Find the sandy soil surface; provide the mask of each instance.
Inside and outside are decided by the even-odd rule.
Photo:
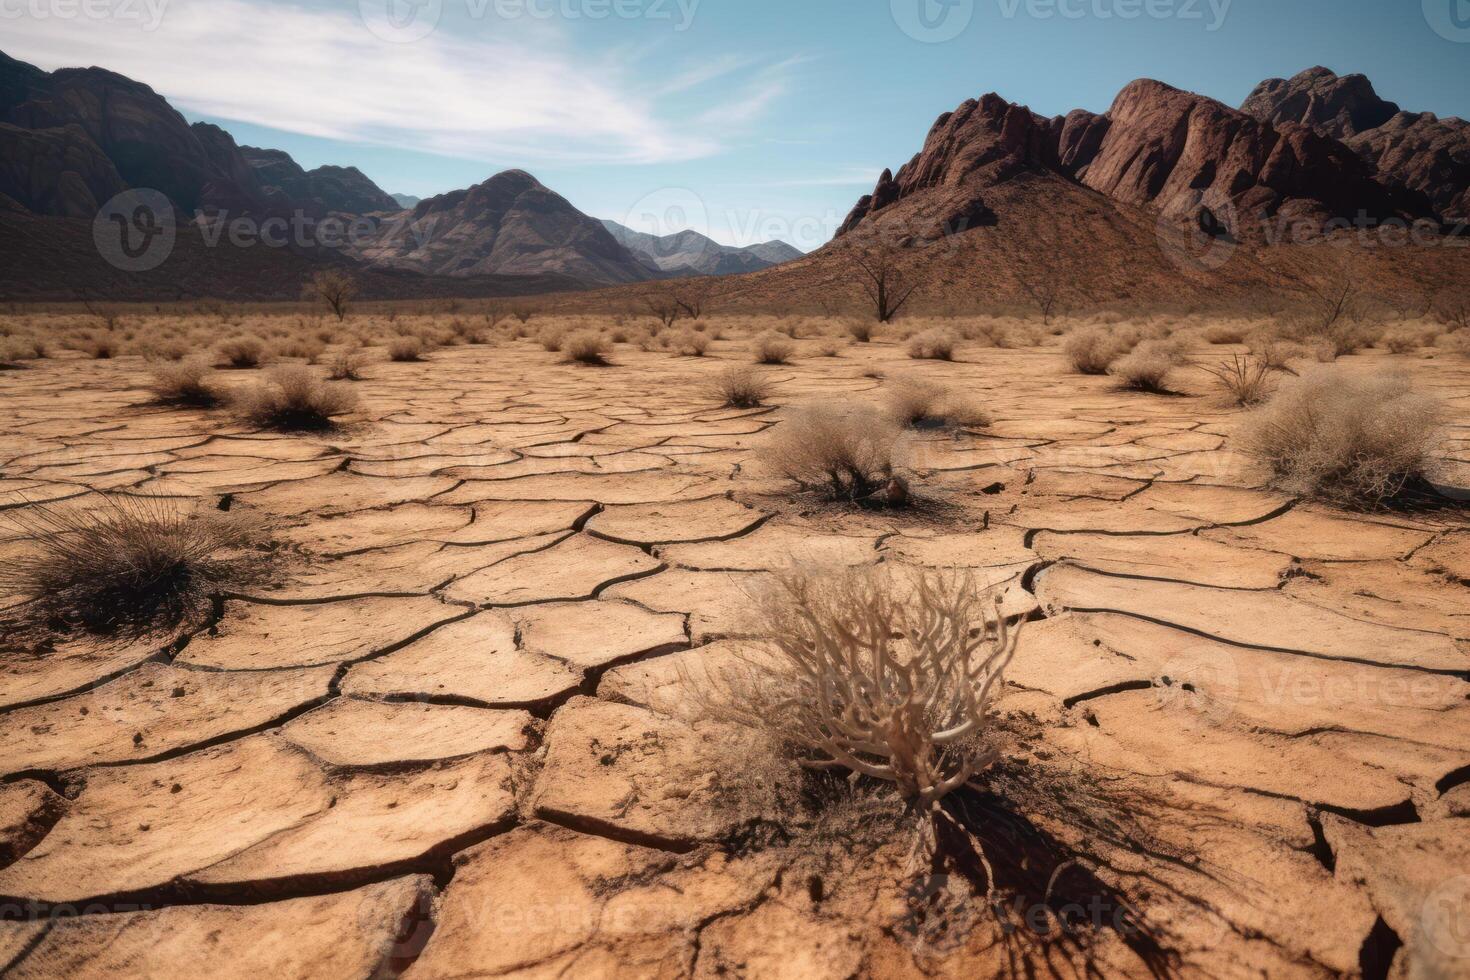
[[[962,349],[960,363],[911,362],[897,345],[862,345],[765,369],[777,384],[768,409],[716,409],[698,383],[745,350],[726,341],[701,360],[618,347],[612,368],[576,367],[526,342],[441,350],[424,363],[375,363],[356,387],[365,410],[343,431],[323,436],[262,435],[221,414],[150,406],[141,359],[44,361],[0,376],[0,507],[77,506],[85,487],[196,498],[269,517],[291,554],[278,581],[224,600],[211,627],[173,643],[0,652],[0,973],[10,977],[867,976],[1109,975],[1450,977],[1470,974],[1470,532],[1447,515],[1353,515],[1261,490],[1262,474],[1230,446],[1240,415],[1187,369],[1176,397],[1120,392],[1113,380],[1069,374],[1057,350]],[[906,873],[907,838],[846,817],[828,830],[751,785],[742,740],[689,711],[680,672],[735,655],[769,573],[794,562],[852,566],[886,563],[970,568],[1028,623],[999,708],[1014,739],[983,838],[995,869],[997,914],[961,882]],[[900,375],[937,380],[974,396],[996,421],[982,434],[912,433],[900,449],[924,505],[908,512],[871,511],[804,500],[762,463],[761,444],[792,406],[826,399],[878,401]],[[1396,363],[1449,402],[1451,479],[1470,485],[1470,360],[1371,352],[1342,362],[1367,371]],[[1074,902],[1065,930],[1031,912]]]

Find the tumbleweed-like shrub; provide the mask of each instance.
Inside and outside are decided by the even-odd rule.
[[[931,359],[949,361],[953,360],[954,352],[959,342],[958,336],[952,331],[945,329],[932,329],[915,335],[908,342],[907,348],[909,357],[915,359]]]
[[[726,407],[745,409],[759,407],[770,394],[770,383],[754,369],[746,366],[730,366],[716,373],[707,384],[710,395]]]
[[[262,552],[256,547],[263,536],[260,525],[216,510],[192,510],[171,499],[153,497],[103,496],[96,508],[39,506],[24,508],[12,519],[25,536],[20,551],[0,568],[0,595],[23,600],[17,610],[29,630],[56,632],[76,630],[128,639],[205,623],[211,613],[213,594],[256,579],[266,567]]]
[[[150,387],[157,401],[163,404],[206,408],[218,406],[224,399],[224,395],[213,377],[213,368],[208,358],[201,356],[192,356],[176,362],[162,362],[153,367]]]
[[[1109,374],[1120,379],[1125,387],[1132,390],[1154,393],[1167,393],[1166,381],[1169,375],[1184,359],[1181,350],[1170,341],[1149,340],[1141,343],[1131,351],[1113,361],[1108,367]]]
[[[918,428],[934,428],[946,426],[955,426],[963,428],[982,428],[990,424],[990,418],[982,409],[960,397],[947,387],[918,378],[902,378],[893,382],[888,391],[888,406],[891,414],[901,425]]]
[[[565,362],[599,366],[608,365],[607,355],[611,349],[611,345],[603,334],[594,330],[580,330],[569,334],[563,338],[561,348]]]
[[[1107,373],[1109,367],[1132,348],[1132,339],[1100,327],[1089,327],[1076,330],[1067,335],[1063,343],[1063,351],[1073,368],[1081,374],[1098,375]]]
[[[366,360],[365,354],[359,349],[344,349],[335,354],[328,363],[327,370],[328,378],[335,381],[356,381],[362,378],[362,369]]]
[[[786,337],[774,332],[765,332],[752,339],[751,352],[756,362],[763,364],[785,364],[795,352],[795,345]]]
[[[682,330],[671,339],[671,347],[677,353],[684,356],[701,357],[706,354],[711,344],[711,338],[704,333],[693,330]]]
[[[769,733],[808,768],[842,771],[893,785],[921,821],[921,840],[932,849],[944,799],[979,776],[1000,757],[992,733],[990,702],[1003,686],[1004,673],[1014,654],[1021,625],[1005,619],[997,597],[980,589],[970,574],[951,570],[914,570],[905,574],[865,568],[827,573],[799,570],[781,573],[763,603],[756,633],[765,650],[708,680],[712,712],[717,718]]]
[[[390,361],[405,363],[422,361],[425,353],[425,346],[423,340],[417,335],[405,335],[391,339],[386,346]]]
[[[1368,374],[1332,367],[1315,369],[1284,388],[1249,418],[1242,432],[1242,448],[1270,466],[1273,484],[1283,491],[1351,506],[1376,507],[1394,503],[1409,493],[1423,490],[1436,461],[1444,415],[1440,401],[1415,390],[1406,373]]]
[[[265,345],[258,339],[251,337],[231,339],[220,344],[217,349],[219,354],[230,368],[246,369],[259,367],[269,359]]]
[[[336,419],[355,410],[359,401],[351,390],[341,385],[324,381],[303,365],[278,366],[269,373],[266,382],[244,393],[239,399],[238,408],[243,418],[261,427],[286,432],[328,431],[337,426]]]
[[[869,496],[893,479],[893,452],[901,430],[891,416],[868,406],[852,406],[831,404],[798,409],[776,430],[767,446],[768,459],[773,467],[804,490],[819,490],[832,500],[855,500]]]

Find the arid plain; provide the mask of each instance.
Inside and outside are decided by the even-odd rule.
[[[553,317],[454,330],[462,316],[353,314],[312,343],[297,316],[251,315],[226,327],[170,312],[128,314],[112,328],[141,337],[253,334],[320,379],[350,334],[433,337],[396,361],[378,339],[353,358],[352,403],[322,432],[272,432],[246,412],[158,403],[158,352],[121,339],[109,358],[60,347],[0,373],[0,517],[4,562],[34,547],[38,517],[105,511],[104,495],[165,497],[164,507],[249,521],[265,571],[212,593],[207,617],[168,636],[102,640],[74,631],[38,641],[11,629],[0,664],[0,972],[7,976],[805,976],[1457,976],[1470,969],[1465,903],[1470,893],[1470,532],[1456,506],[1360,509],[1271,488],[1271,471],[1238,442],[1250,416],[1207,371],[1246,353],[1254,325],[1194,317],[1105,320],[1173,344],[1162,394],[1074,370],[1065,340],[1097,322],[898,322],[863,343],[835,319],[714,316],[664,342],[647,318]],[[791,569],[959,569],[996,595],[1020,642],[991,704],[997,759],[956,802],[985,866],[914,860],[914,817],[877,782],[808,774],[759,731],[728,721],[711,701],[726,665],[760,663],[762,597]],[[795,416],[817,405],[887,414],[915,390],[966,409],[898,419],[887,489],[839,502],[795,486],[771,447]],[[1327,370],[1339,378],[1399,375],[1443,406],[1432,477],[1440,488],[1470,487],[1470,356],[1433,332],[1340,356],[1282,355],[1269,389]],[[538,340],[586,328],[602,331],[605,365],[577,363]],[[758,405],[729,408],[712,382],[734,365],[758,379]],[[221,399],[261,384],[269,365],[232,369],[208,349]],[[12,317],[13,338],[65,334],[71,313]],[[953,358],[912,356],[908,334],[947,333]],[[789,335],[784,363],[752,364],[773,329]],[[4,615],[20,621],[33,597],[11,596]]]

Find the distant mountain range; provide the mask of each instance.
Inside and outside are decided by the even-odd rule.
[[[632,230],[614,221],[605,219],[601,222],[615,239],[655,269],[676,275],[721,276],[755,271],[800,258],[805,254],[783,241],[772,241],[744,247],[724,246],[691,229],[666,236],[657,236]]]
[[[620,242],[612,233],[522,170],[505,171],[473,187],[429,198],[387,194],[355,167],[324,166],[306,171],[284,151],[238,145],[224,129],[205,123],[190,124],[149,86],[96,67],[48,72],[0,54],[0,298],[67,298],[100,291],[142,297],[225,294],[295,295],[312,270],[326,265],[357,267],[372,288],[418,295],[438,281],[445,292],[503,293],[516,290],[585,288],[696,274],[723,274],[767,267],[772,259],[800,255],[778,242],[750,250],[727,250],[705,239],[671,267]],[[123,275],[86,244],[103,206],[127,190],[157,191],[171,205],[179,244],[162,266],[145,274]],[[218,218],[248,219],[259,229],[273,219],[306,224],[308,234],[274,249],[239,247],[219,233]],[[343,247],[323,247],[317,232],[332,217],[350,217],[353,236]]]

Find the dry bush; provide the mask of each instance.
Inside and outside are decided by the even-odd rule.
[[[923,331],[909,340],[907,348],[909,357],[915,359],[931,359],[947,361],[953,360],[954,352],[959,342],[957,335],[950,330],[939,328]]]
[[[1299,345],[1288,341],[1283,341],[1266,332],[1252,334],[1248,342],[1250,353],[1269,369],[1293,373],[1290,369],[1290,360],[1304,356],[1305,352]]]
[[[333,356],[328,365],[328,378],[335,381],[354,381],[361,380],[362,376],[361,372],[366,360],[365,354],[359,349],[344,349]]]
[[[951,426],[962,428],[984,428],[992,422],[987,414],[977,406],[964,400],[942,385],[915,378],[903,378],[894,382],[888,392],[890,413],[902,425],[919,428]]]
[[[1395,373],[1368,375],[1335,368],[1317,368],[1289,386],[1251,416],[1242,434],[1244,450],[1267,463],[1273,474],[1273,485],[1287,492],[1353,506],[1375,507],[1393,502],[1406,492],[1423,489],[1433,465],[1443,423],[1443,407],[1437,399],[1414,391],[1407,374]]]
[[[738,660],[731,668],[688,679],[700,688],[711,717],[771,735],[804,767],[841,771],[893,785],[922,824],[918,845],[933,852],[944,798],[969,783],[998,759],[989,701],[1004,685],[1004,673],[1014,655],[1021,625],[1008,623],[994,594],[981,590],[971,574],[948,570],[917,570],[903,574],[867,568],[826,574],[795,570],[778,575],[772,592],[763,601],[757,633],[759,654]]]
[[[708,386],[711,396],[719,400],[723,406],[744,409],[759,407],[770,394],[770,383],[752,368],[743,366],[731,366],[721,370],[710,381]]]
[[[122,346],[118,338],[106,333],[99,333],[83,338],[73,347],[95,359],[110,359],[120,354]]]
[[[854,500],[870,496],[893,479],[892,457],[901,429],[891,416],[867,406],[833,405],[815,406],[797,410],[777,429],[767,447],[770,465],[804,490],[819,490],[834,500]]]
[[[539,335],[536,341],[548,352],[561,352],[566,330],[554,328],[544,328]]]
[[[1418,334],[1404,330],[1386,332],[1379,342],[1380,346],[1394,354],[1411,354],[1422,346],[1422,337]]]
[[[265,382],[246,392],[239,398],[238,409],[246,420],[261,427],[284,432],[311,431],[327,431],[336,427],[335,419],[356,410],[358,402],[356,395],[341,385],[324,382],[305,366],[292,365],[273,368]]]
[[[1127,389],[1152,393],[1167,393],[1166,381],[1170,373],[1185,360],[1181,350],[1174,342],[1158,340],[1148,340],[1142,342],[1130,352],[1114,361],[1108,367],[1109,374],[1120,379]]]
[[[258,526],[239,517],[214,510],[189,511],[172,500],[153,497],[102,496],[102,505],[92,508],[26,507],[13,518],[27,540],[0,568],[0,595],[25,601],[18,610],[32,630],[57,632],[79,629],[124,640],[206,623],[212,609],[212,597],[221,590],[257,578],[265,563],[255,546],[262,535]]]
[[[1228,394],[1234,404],[1244,407],[1253,406],[1266,400],[1272,392],[1271,375],[1273,367],[1265,361],[1233,355],[1231,359],[1212,367],[1204,367],[1205,371],[1213,377]]]
[[[790,340],[774,332],[765,332],[754,338],[751,345],[751,350],[756,362],[763,364],[785,364],[794,354],[795,346]]]
[[[1090,327],[1076,330],[1066,336],[1063,345],[1064,353],[1075,370],[1082,374],[1093,375],[1105,374],[1112,363],[1130,351],[1133,345],[1133,338],[1128,335],[1106,330],[1100,327]]]
[[[387,345],[389,359],[394,362],[422,362],[425,351],[425,344],[420,337],[413,335],[405,335],[390,340]]]
[[[828,339],[821,342],[817,345],[818,354],[823,357],[838,357],[842,350],[842,345],[837,341]]]
[[[870,321],[858,319],[847,319],[843,324],[845,330],[856,342],[863,343],[871,342],[876,326]]]
[[[610,350],[610,344],[601,332],[594,330],[578,330],[567,335],[562,342],[562,351],[566,362],[597,366],[605,366],[610,363],[606,356]]]
[[[217,406],[225,400],[224,394],[213,379],[213,368],[208,358],[201,356],[193,356],[177,362],[161,363],[153,368],[150,389],[159,403],[207,408]]]
[[[1227,345],[1240,344],[1245,341],[1245,331],[1242,327],[1232,324],[1212,324],[1202,331],[1203,338],[1209,343],[1215,345]]]
[[[671,341],[673,349],[678,353],[685,356],[701,357],[705,355],[711,344],[710,338],[703,333],[692,330],[684,330],[675,335]]]
[[[1470,329],[1463,329],[1443,336],[1438,340],[1436,345],[1464,356],[1470,356]]]
[[[257,368],[268,360],[267,350],[263,342],[253,337],[229,339],[218,346],[217,352],[224,360],[227,366],[237,369]]]

